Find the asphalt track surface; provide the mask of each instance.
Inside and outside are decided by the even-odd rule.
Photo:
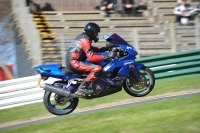
[[[0,128],[0,131],[2,131],[15,128],[19,127],[23,127],[24,126],[37,124],[48,121],[53,120],[59,119],[71,115],[83,114],[86,113],[93,112],[101,110],[109,109],[118,107],[123,106],[125,106],[137,104],[142,104],[147,102],[151,102],[158,101],[171,98],[187,97],[190,96],[198,95],[200,94],[200,90],[199,90],[192,92],[188,92],[176,94],[173,94],[165,96],[158,96],[152,97],[145,99],[141,100],[137,99],[139,100],[135,100],[125,103],[115,104],[107,106],[95,108],[90,109],[86,110],[73,113],[72,113],[68,115],[61,116],[57,116],[34,121],[22,123],[21,124],[17,124],[13,125]]]

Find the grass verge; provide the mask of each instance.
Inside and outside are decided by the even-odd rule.
[[[200,104],[199,103],[200,95],[196,95],[196,96],[176,98],[167,99],[159,101],[135,105],[121,107],[94,112],[91,113],[68,116],[63,117],[59,119],[38,124],[34,125],[31,125],[10,130],[4,131],[4,133],[14,133],[18,132],[23,133],[41,133],[45,132],[52,133],[59,133],[63,132],[68,133],[114,133],[161,133],[159,132],[166,133],[186,133],[190,132],[195,133],[200,133],[200,111],[199,113]]]
[[[190,76],[175,78],[169,78],[164,80],[160,80],[156,81],[155,87],[153,91],[149,94],[149,96],[171,92],[175,92],[192,89],[199,89],[200,87],[200,75],[195,75],[197,76]],[[9,109],[0,110],[0,124],[8,122],[31,119],[37,117],[41,117],[46,115],[50,115],[50,114],[45,108],[43,104],[44,103],[37,103],[33,104],[17,107]],[[135,98],[128,95],[128,94],[123,91],[119,92],[109,96],[91,100],[83,100],[81,99],[79,103],[78,108],[90,107],[101,104],[105,103],[116,102],[124,99],[131,98]]]

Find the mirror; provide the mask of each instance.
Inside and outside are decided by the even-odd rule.
[[[104,33],[103,37],[106,41],[110,36],[105,34]]]

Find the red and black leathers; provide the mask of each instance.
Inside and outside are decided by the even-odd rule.
[[[79,34],[71,43],[67,52],[66,57],[66,64],[68,68],[69,69],[74,71],[85,72],[90,72],[90,73],[85,80],[88,81],[94,81],[98,75],[100,75],[102,68],[100,65],[96,65],[92,63],[86,62],[85,61],[87,57],[90,61],[91,62],[98,62],[102,61],[106,58],[108,58],[108,56],[98,55],[100,54],[94,52],[99,52],[101,51],[100,48],[95,47],[91,46],[91,41],[88,36],[84,33],[80,34]]]

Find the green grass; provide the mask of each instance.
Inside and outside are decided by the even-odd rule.
[[[160,80],[156,81],[155,87],[153,91],[149,94],[149,96],[152,95],[161,94],[171,92],[175,92],[192,89],[199,89],[200,87],[200,75],[196,75],[198,76],[190,76],[175,78],[169,78],[164,80]],[[35,117],[39,117],[50,114],[45,108],[43,104],[44,103],[36,103],[34,104],[33,104],[17,107],[9,109],[0,110],[0,124],[7,122],[9,122],[19,120],[25,120],[30,119]],[[114,102],[122,100],[128,98],[135,98],[128,95],[128,94],[123,91],[119,92],[109,96],[91,100],[83,100],[81,99],[79,103],[78,108],[82,108],[86,107],[93,106],[100,104]]]
[[[39,124],[22,127],[5,131],[2,132],[7,133],[53,133],[63,133],[61,132],[69,133],[199,133],[200,131],[200,102],[199,104],[200,95],[196,95],[196,96],[177,98],[166,99],[164,100],[134,105],[121,107],[83,114],[69,116],[65,116],[59,119],[51,121],[45,122]]]

